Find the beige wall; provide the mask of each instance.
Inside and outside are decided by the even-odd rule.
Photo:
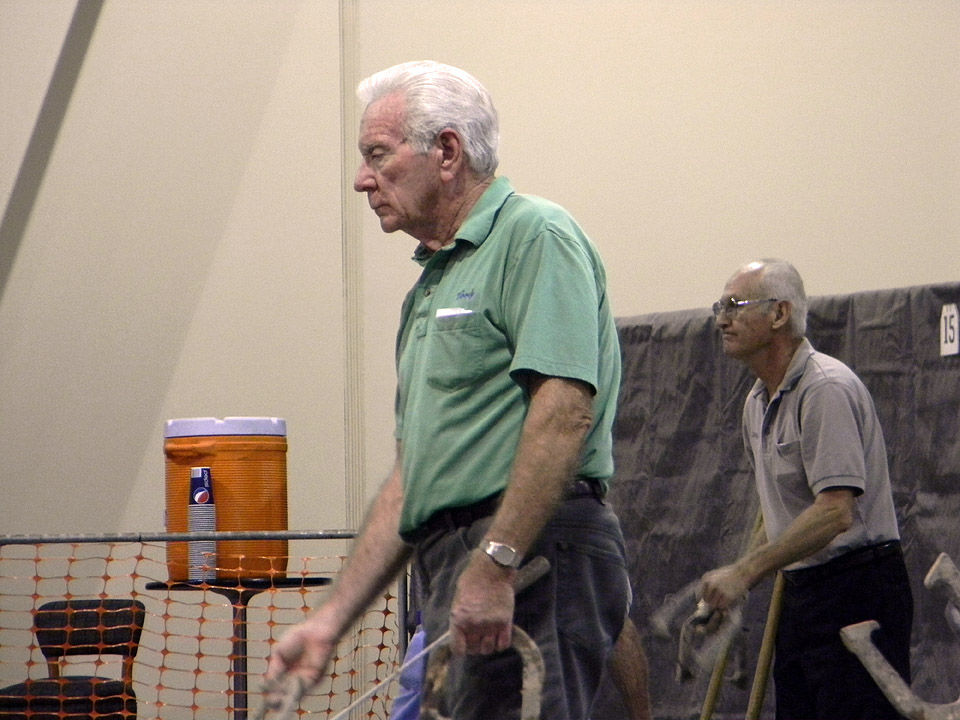
[[[0,299],[0,533],[154,531],[163,529],[163,420],[192,415],[276,415],[289,421],[290,527],[304,529],[349,527],[387,469],[392,451],[393,333],[402,294],[416,276],[409,236],[384,236],[344,179],[353,172],[356,108],[340,101],[360,77],[394,62],[426,56],[464,66],[487,83],[499,105],[503,137],[501,170],[519,189],[560,201],[576,215],[605,254],[616,314],[707,306],[737,263],[758,255],[783,255],[795,261],[814,295],[956,280],[960,274],[960,44],[960,5],[950,0],[905,3],[891,0],[798,2],[491,0],[486,3],[425,0],[209,0],[106,0],[25,230],[0,237],[0,258],[12,259]],[[7,219],[20,210],[9,203],[76,3],[72,0],[0,0],[0,205]]]

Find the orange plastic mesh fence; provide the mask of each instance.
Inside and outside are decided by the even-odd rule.
[[[0,545],[0,699],[4,688],[31,678],[47,678],[48,670],[33,628],[35,610],[48,601],[76,598],[135,598],[146,606],[145,622],[132,672],[138,719],[161,718],[173,720],[241,720],[260,706],[262,681],[272,644],[321,601],[330,581],[342,570],[343,554],[296,556],[292,542],[285,581],[264,579],[258,587],[239,591],[220,579],[194,587],[174,586],[167,582],[166,542],[53,543]],[[396,669],[398,652],[397,597],[388,593],[364,615],[355,632],[340,642],[327,677],[302,700],[298,714],[330,718]],[[65,673],[121,678],[121,657],[104,654],[98,658],[67,657]],[[386,718],[397,685],[393,682],[351,714],[351,718]]]

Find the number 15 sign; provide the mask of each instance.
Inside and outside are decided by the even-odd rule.
[[[946,304],[942,307],[940,329],[940,355],[944,356],[960,354],[960,327],[958,327],[958,308],[956,304]]]

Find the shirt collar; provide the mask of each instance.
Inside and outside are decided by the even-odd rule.
[[[437,252],[443,252],[454,247],[457,241],[464,241],[476,246],[480,246],[490,234],[499,212],[506,200],[515,192],[507,177],[499,177],[494,179],[474,205],[454,236],[455,242],[449,244]],[[423,266],[435,254],[421,244],[417,246],[412,259]]]
[[[777,394],[783,394],[792,390],[800,379],[804,371],[807,360],[815,351],[808,339],[804,337],[791,359],[783,379],[778,388]],[[758,379],[752,388],[751,395],[757,398],[761,398],[766,390],[764,383]]]

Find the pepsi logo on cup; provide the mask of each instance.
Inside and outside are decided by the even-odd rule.
[[[190,491],[190,505],[211,505],[214,501],[211,472],[209,467],[195,467],[191,468]]]

